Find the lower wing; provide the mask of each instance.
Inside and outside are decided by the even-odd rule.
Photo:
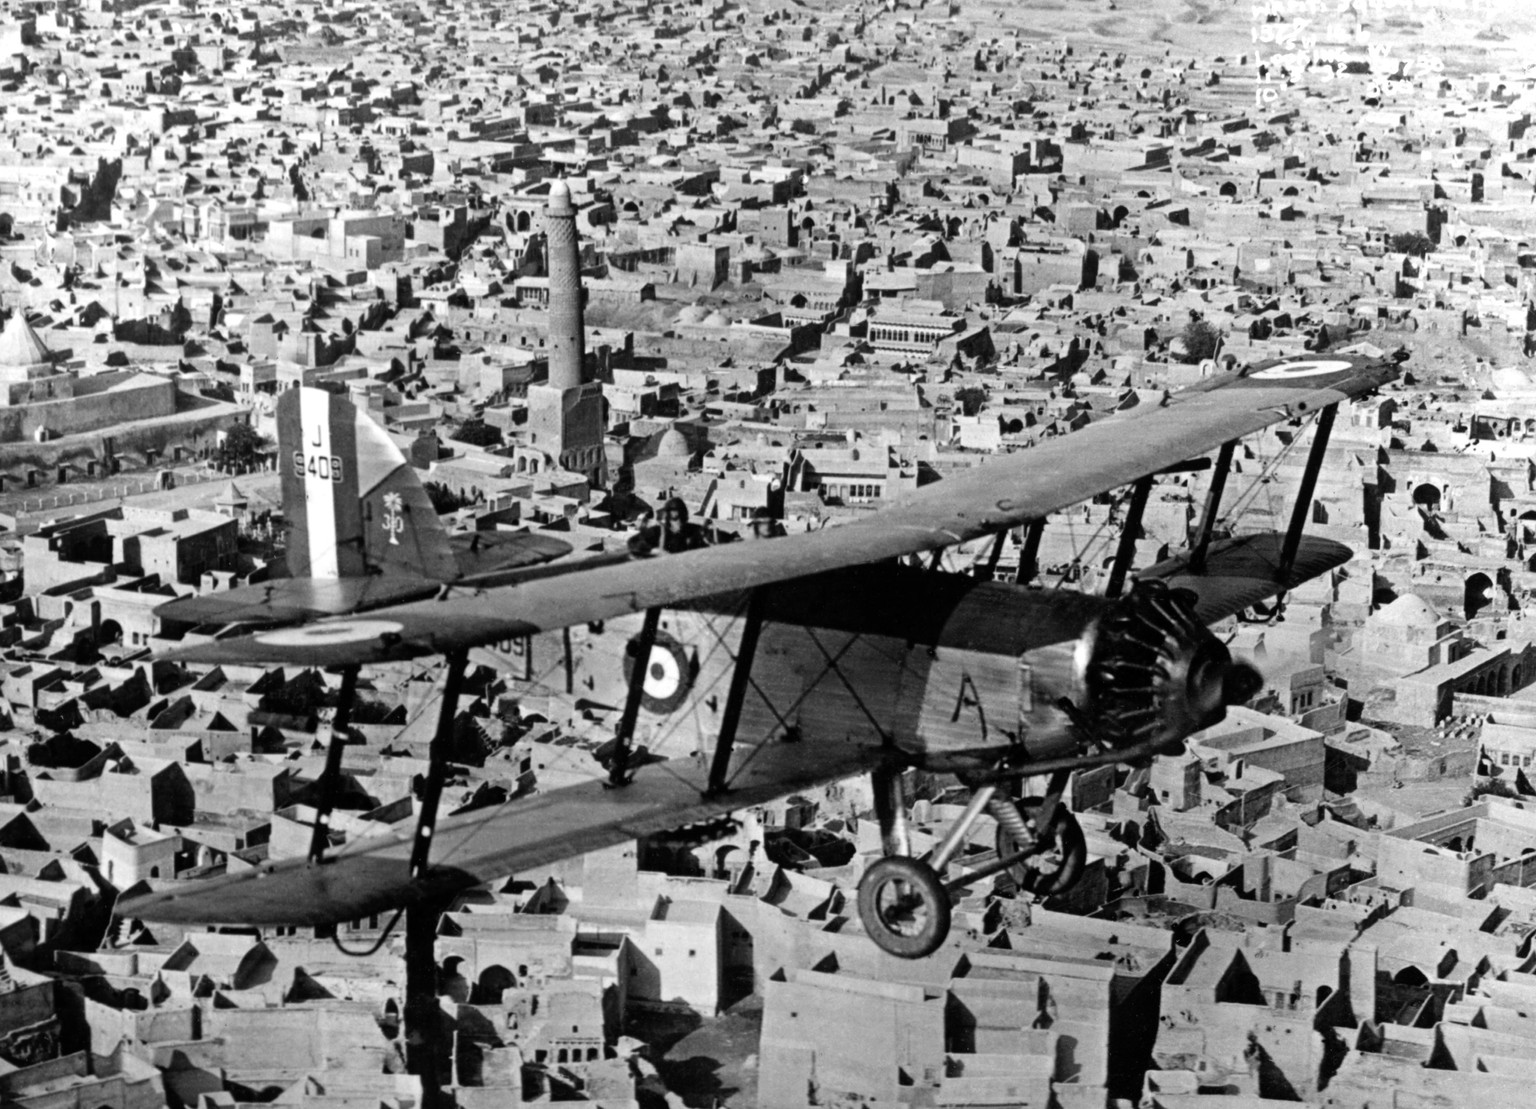
[[[738,750],[728,793],[705,796],[709,768],[694,757],[651,763],[629,784],[616,790],[597,780],[443,819],[434,830],[431,867],[414,878],[409,871],[415,820],[393,825],[386,834],[359,839],[317,864],[301,858],[273,861],[243,873],[183,883],[164,883],[156,891],[123,899],[115,909],[119,916],[153,921],[281,926],[309,926],[358,918],[438,899],[516,872],[706,820],[869,770],[885,757],[880,747],[850,743],[777,742]]]

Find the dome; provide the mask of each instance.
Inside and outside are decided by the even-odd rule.
[[[1376,614],[1376,620],[1385,624],[1404,627],[1433,627],[1440,622],[1440,616],[1433,606],[1416,594],[1405,594],[1379,610]]]
[[[715,327],[725,327],[729,326],[729,320],[717,310],[708,314],[703,321],[706,326]]]
[[[702,305],[688,305],[681,310],[676,317],[676,322],[684,324],[698,324],[706,318],[709,313]]]
[[[13,314],[0,337],[0,375],[13,380],[44,375],[52,371],[52,359],[48,349],[27,320],[23,311],[18,308]]]
[[[657,452],[657,458],[689,458],[692,454],[692,449],[683,433],[673,426],[663,433],[658,443]]]

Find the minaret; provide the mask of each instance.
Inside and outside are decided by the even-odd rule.
[[[551,186],[545,217],[549,290],[549,384],[559,389],[575,389],[586,380],[582,290],[574,206],[568,185],[561,179]]]
[[[549,464],[584,476],[595,486],[605,486],[607,475],[604,441],[606,426],[602,386],[586,369],[583,305],[575,211],[568,185],[560,180],[551,185],[545,219],[549,281],[547,355],[548,381],[528,388],[528,444],[542,453]]]

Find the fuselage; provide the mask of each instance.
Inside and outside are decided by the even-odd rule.
[[[926,755],[990,747],[1022,749],[1029,761],[1072,756],[1083,749],[1082,727],[1107,700],[1094,686],[1095,667],[1117,647],[1128,603],[1066,591],[1049,591],[887,564],[822,574],[764,588],[761,607],[764,621],[741,718],[737,743],[829,740],[898,745],[907,752]],[[662,756],[708,755],[719,733],[725,696],[741,643],[748,597],[738,593],[709,597],[662,614],[659,633],[647,661],[636,741]],[[502,645],[496,652],[517,696],[595,742],[610,737],[624,703],[642,619],[636,615]],[[1189,662],[1216,643],[1201,625],[1188,621],[1176,636],[1136,625],[1137,635],[1153,641],[1152,676],[1140,679],[1143,696],[1130,710],[1153,709],[1156,722],[1190,731],[1182,686]],[[1135,684],[1130,673],[1115,692],[1122,695]]]

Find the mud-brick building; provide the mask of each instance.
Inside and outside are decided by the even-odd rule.
[[[13,1067],[25,1067],[59,1056],[62,1025],[57,1013],[57,982],[49,980],[28,983],[18,980],[9,967],[0,962],[0,1058]]]
[[[1471,806],[1434,815],[1378,835],[1376,882],[1382,887],[1411,894],[1411,905],[1453,915],[1459,912],[1467,899],[1482,897],[1498,883],[1524,888],[1536,885],[1536,814],[1491,797]]]
[[[1353,651],[1340,655],[1339,670],[1350,682],[1351,693],[1360,689],[1367,719],[1429,727],[1451,715],[1456,694],[1502,697],[1529,684],[1536,671],[1529,644],[1507,641],[1487,646],[1479,645],[1422,597],[1406,593],[1369,616]]]

